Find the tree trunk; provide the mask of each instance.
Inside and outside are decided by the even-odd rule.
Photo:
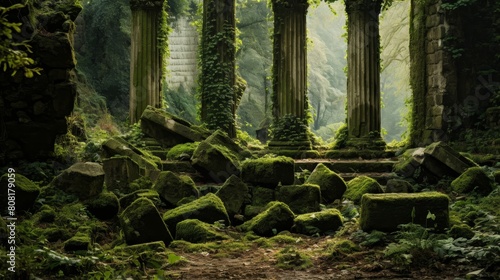
[[[236,135],[235,118],[235,114],[238,98],[236,91],[235,58],[236,49],[235,45],[236,39],[235,0],[203,0],[203,19],[201,53],[201,120],[206,123],[209,129],[221,129],[229,134],[233,139]]]
[[[160,25],[164,0],[155,1],[131,0],[130,3],[132,11],[131,55],[130,76],[130,122],[134,123],[138,121],[146,107],[149,105],[159,108],[161,107],[161,98],[162,76],[164,65],[161,53],[158,36],[161,28]]]

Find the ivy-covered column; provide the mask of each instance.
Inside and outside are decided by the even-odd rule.
[[[382,0],[345,0],[346,10],[348,17],[348,53],[347,58],[348,68],[347,91],[348,105],[347,103],[348,146],[364,149],[376,149],[386,147],[380,135],[381,128],[380,93],[380,49],[379,26],[379,15],[381,10]]]
[[[293,146],[307,149],[311,149],[311,143],[308,136],[307,115],[308,106],[307,93],[307,64],[306,17],[309,4],[307,0],[272,0],[272,7],[274,14],[273,57],[273,97],[272,95],[274,120],[273,127],[273,137],[269,145],[271,147]]]
[[[203,18],[201,52],[201,74],[200,78],[201,96],[201,120],[205,123],[209,129],[221,129],[228,133],[229,137],[236,137],[235,114],[238,97],[236,89],[235,61],[236,45],[236,39],[235,0],[203,0]]]
[[[159,108],[161,105],[161,96],[162,78],[164,70],[164,59],[163,55],[166,50],[166,14],[164,8],[164,0],[151,1],[143,0],[130,0],[130,5],[132,12],[131,48],[130,81],[130,122],[134,123],[139,120],[145,108],[149,105]]]

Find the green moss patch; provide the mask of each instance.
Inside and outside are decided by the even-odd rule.
[[[177,175],[170,171],[164,171],[166,172],[161,172],[154,185],[153,189],[157,191],[161,199],[166,203],[168,207],[172,208],[177,206],[179,201],[184,198],[189,197],[193,197],[198,198],[200,194],[193,181],[189,176],[183,175]]]
[[[294,213],[301,214],[306,213],[315,212],[320,210],[321,194],[319,185],[307,184],[300,185],[280,186],[276,194],[276,199],[287,204]]]
[[[360,176],[350,180],[347,184],[347,189],[345,193],[344,192],[344,197],[352,201],[357,204],[359,204],[363,195],[367,193],[384,193],[379,183],[375,180],[369,177],[365,176]]]
[[[216,194],[223,202],[226,209],[231,219],[234,215],[242,212],[241,210],[244,203],[249,201],[249,190],[247,186],[238,176],[232,175],[224,184],[221,188]]]
[[[222,201],[214,194],[211,193],[191,202],[181,205],[174,209],[164,212],[163,219],[169,228],[175,230],[178,223],[186,219],[196,219],[208,223],[212,223],[222,220],[226,225],[230,225],[230,221],[226,210]],[[173,232],[174,236],[175,232]]]
[[[181,159],[185,157],[191,158],[194,152],[198,146],[200,142],[193,142],[191,143],[186,143],[177,145],[173,147],[168,151],[167,155],[167,159],[172,160],[177,160]]]
[[[402,224],[413,223],[421,225],[425,227],[434,228],[438,230],[443,230],[449,226],[449,212],[448,208],[449,200],[448,196],[444,194],[436,192],[422,192],[424,193],[404,194],[393,193],[389,194],[365,194],[362,199],[361,204],[361,208],[360,227],[365,231],[376,230],[389,232],[398,230],[398,225]]]
[[[153,202],[154,205],[156,206],[160,205],[161,201],[159,194],[154,190],[145,189],[141,189],[134,192],[124,196],[123,197],[119,199],[120,208],[123,210],[130,206],[133,202],[139,198],[146,198]]]
[[[493,182],[484,171],[481,167],[473,167],[468,169],[464,172],[457,178],[450,183],[454,191],[464,194],[472,192],[475,192],[481,195],[488,195],[493,189]]]
[[[320,163],[315,168],[306,181],[306,183],[315,184],[320,186],[321,193],[322,199],[325,203],[329,203],[333,202],[337,199],[341,199],[343,195],[347,188],[345,181],[336,173],[332,171],[327,167],[324,164]]]
[[[294,225],[293,230],[298,233],[309,235],[329,233],[333,232],[343,225],[343,219],[341,213],[336,209],[329,209],[318,212],[310,213],[299,215],[294,219]]]
[[[268,157],[251,160],[247,160],[242,163],[242,180],[254,185],[269,187],[274,188],[281,182],[282,185],[290,185],[294,183],[294,162],[292,158],[281,156],[277,157]]]
[[[64,250],[67,252],[81,251],[85,251],[89,250],[91,242],[91,238],[86,234],[82,233],[77,233],[76,235],[64,242]]]
[[[282,202],[271,202],[267,205],[265,210],[250,220],[241,225],[240,228],[245,231],[252,231],[256,234],[260,236],[271,236],[275,235],[279,232],[285,230],[290,230],[293,225],[294,214],[290,208],[286,204]]]
[[[304,270],[312,266],[311,257],[306,254],[295,249],[291,247],[288,247],[281,250],[276,256],[277,263],[277,267],[285,269]]]
[[[210,241],[228,239],[229,237],[225,235],[218,231],[218,228],[209,224],[196,219],[188,219],[178,223],[176,227],[176,240],[184,240],[193,243],[202,243]]]
[[[476,234],[474,232],[468,225],[464,224],[456,224],[458,225],[453,225],[449,231],[448,234],[455,239],[459,238],[463,238],[470,239]]]
[[[117,197],[114,193],[110,192],[103,192],[96,197],[89,200],[85,202],[86,207],[89,212],[94,216],[99,219],[104,220],[111,219],[115,217],[119,211],[120,204]]]

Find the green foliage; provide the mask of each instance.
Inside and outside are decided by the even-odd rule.
[[[308,132],[309,130],[306,121],[298,117],[291,115],[287,115],[280,118],[274,122],[271,128],[272,139],[276,141],[309,141],[309,136]]]
[[[387,239],[387,234],[383,232],[375,230],[374,230],[369,233],[359,230],[358,230],[352,236],[355,241],[359,243],[360,246],[369,247],[379,246],[380,245],[385,243]]]
[[[163,93],[167,106],[167,111],[172,114],[180,117],[192,123],[196,123],[197,111],[197,99],[195,95],[195,89],[187,89],[181,84],[177,90],[173,90],[166,87],[163,88],[164,93]]]
[[[442,9],[450,11],[462,8],[465,8],[476,3],[478,1],[476,0],[444,0],[441,6]]]
[[[346,147],[347,142],[348,138],[348,128],[347,123],[342,124],[337,130],[335,134],[335,140],[333,148],[336,149],[338,149]]]
[[[6,7],[0,6],[0,67],[5,73],[7,70],[12,71],[11,75],[14,76],[18,70],[22,70],[24,72],[24,76],[31,79],[36,74],[40,74],[41,68],[37,67],[30,67],[36,63],[33,59],[28,56],[28,53],[32,53],[31,48],[27,41],[18,42],[13,36],[17,33],[21,33],[21,23],[10,22],[8,18],[8,13],[26,7],[22,4],[16,4]]]

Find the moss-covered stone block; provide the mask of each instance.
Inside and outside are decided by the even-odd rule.
[[[391,179],[387,181],[385,192],[388,193],[411,193],[413,192],[413,188],[412,184],[405,180],[397,179]]]
[[[292,230],[298,233],[307,235],[322,234],[335,231],[343,225],[343,219],[341,213],[336,209],[328,209],[318,212],[310,213],[299,215],[294,219],[294,225]]]
[[[467,169],[471,167],[478,166],[474,162],[467,158],[462,155],[443,142],[436,142],[431,144],[426,147],[424,152],[426,156],[422,162],[426,169],[433,173],[440,178],[444,176],[455,177],[463,172]]]
[[[183,175],[178,175],[170,171],[164,171],[166,172],[161,172],[158,178],[153,187],[153,189],[157,191],[161,198],[167,205],[167,207],[173,208],[177,206],[179,201],[186,197],[192,197],[199,198],[199,191],[196,187],[194,182],[189,176]]]
[[[119,201],[120,209],[124,210],[125,209],[136,200],[140,198],[146,198],[153,202],[154,206],[158,206],[161,204],[161,200],[159,194],[154,190],[141,189],[134,192],[126,195],[120,198]]]
[[[361,203],[361,215],[359,223],[362,230],[367,231],[376,230],[389,232],[398,230],[398,225],[412,222],[427,227],[439,230],[443,230],[449,226],[449,211],[448,209],[449,199],[447,195],[437,192],[425,192],[421,193],[405,194],[400,193],[380,194],[364,194]],[[428,218],[429,212],[435,216],[434,220]]]
[[[320,210],[321,197],[321,193],[319,185],[309,184],[300,185],[280,186],[276,194],[276,199],[287,204],[294,213],[301,214],[306,213],[315,212]]]
[[[139,165],[133,160],[127,156],[115,156],[108,159],[103,160],[103,168],[105,175],[105,180],[104,180],[107,190],[111,191],[117,189],[124,193],[127,188],[129,184],[140,177],[141,171]]]
[[[194,168],[206,177],[217,183],[223,183],[232,175],[240,175],[240,165],[236,155],[226,147],[218,145],[213,145],[205,141],[202,141],[193,154],[192,160],[192,164]]]
[[[39,223],[53,223],[56,217],[56,212],[53,207],[50,206],[45,204],[40,208],[39,212],[35,214],[35,216]]]
[[[383,190],[378,182],[372,178],[363,175],[355,178],[351,180],[347,183],[347,189],[345,193],[344,192],[344,197],[352,201],[357,204],[359,204],[363,195],[367,193],[383,193]]]
[[[219,129],[210,135],[205,141],[210,144],[213,145],[221,146],[225,147],[231,151],[232,153],[236,155],[239,160],[243,160],[247,158],[252,158],[252,154],[247,148],[240,145],[231,138],[226,133]]]
[[[196,219],[208,223],[212,223],[223,220],[226,225],[230,225],[229,217],[223,203],[219,197],[212,193],[208,193],[208,194],[196,200],[179,206],[164,213],[163,219],[169,228],[175,230],[178,223],[186,219]],[[175,232],[173,232],[174,236]]]
[[[67,230],[68,229],[57,227],[51,227],[44,229],[43,235],[47,241],[52,242],[56,242],[59,240],[64,240],[62,241],[69,239],[71,236]]]
[[[455,239],[460,238],[462,238],[471,239],[475,234],[471,227],[465,224],[456,224],[455,226],[454,224],[448,232],[449,235]]]
[[[189,143],[179,144],[171,148],[168,152],[166,156],[167,159],[172,160],[189,160],[192,156],[199,144],[199,142],[193,142]]]
[[[15,205],[9,205],[14,207],[14,212],[18,213],[29,210],[33,206],[41,191],[40,187],[29,179],[22,175],[17,173],[8,173],[0,177],[0,183],[1,189],[0,193],[1,213],[8,213],[9,202],[9,198],[15,198]]]
[[[294,183],[294,160],[288,157],[281,156],[277,157],[269,157],[250,160],[247,160],[242,163],[242,179],[246,182],[255,185],[272,188],[276,188],[281,181],[281,185],[290,185]]]
[[[178,223],[176,227],[176,240],[182,240],[187,241],[193,243],[202,243],[217,240],[223,240],[228,239],[228,236],[223,234],[217,230],[217,228],[209,224],[196,219],[188,219]]]
[[[245,231],[252,231],[259,236],[263,236],[267,237],[275,235],[279,232],[285,230],[290,230],[293,225],[293,222],[295,215],[291,209],[285,203],[275,201],[271,202],[267,205],[265,210],[250,220],[242,224],[240,228]]]
[[[97,163],[86,162],[84,163],[77,163],[65,170],[59,175],[53,179],[49,186],[57,188],[69,194],[75,195],[82,200],[84,200],[97,195],[101,193],[103,189],[105,173],[101,165]]]
[[[148,198],[139,198],[124,210],[120,216],[120,222],[124,235],[126,243],[129,245],[152,242],[153,241],[162,241],[168,245],[173,239],[172,235],[163,220],[154,204]]]
[[[233,218],[235,214],[241,213],[242,207],[249,199],[249,190],[247,186],[238,176],[232,175],[224,184],[221,188],[216,194],[222,201],[227,211],[230,218]]]
[[[165,147],[172,147],[176,145],[191,142],[200,141],[204,139],[202,135],[196,131],[190,128],[191,124],[183,119],[173,116],[162,109],[156,108],[152,106],[147,106],[141,117],[141,129],[145,134],[154,138]]]
[[[143,252],[151,252],[164,253],[167,249],[163,241],[155,241],[153,242],[145,243],[125,246],[121,246],[121,245],[114,248],[113,249],[114,252],[119,253],[124,253],[130,255],[137,255]]]
[[[160,158],[155,157],[146,151],[138,148],[133,145],[122,138],[117,136],[107,140],[107,141],[102,144],[103,149],[108,157],[119,155],[123,156],[127,156],[131,158],[134,162],[138,164],[141,170],[141,175],[149,175],[150,172],[158,171],[158,164],[156,163],[160,161]]]
[[[114,218],[118,214],[120,206],[117,196],[111,192],[103,192],[96,197],[88,200],[85,203],[86,208],[92,215],[101,220],[106,220]]]
[[[485,196],[489,194],[493,189],[493,182],[488,176],[482,168],[478,167],[473,167],[468,169],[464,172],[457,178],[451,182],[451,186],[453,190],[459,193],[464,194],[474,192]]]
[[[67,252],[81,251],[85,251],[89,250],[91,244],[91,240],[90,236],[84,233],[77,233],[76,235],[69,239],[64,242],[64,250]]]
[[[252,205],[257,206],[264,206],[268,204],[270,202],[275,200],[275,191],[272,189],[261,187],[252,187]]]
[[[256,216],[265,210],[265,206],[258,206],[250,205],[246,205],[244,211],[244,215],[247,219],[252,218]]]
[[[306,181],[306,183],[315,184],[320,186],[321,193],[322,199],[325,203],[329,203],[333,202],[337,199],[342,199],[342,197],[347,188],[345,181],[339,175],[328,168],[324,164],[320,163],[315,168]]]

